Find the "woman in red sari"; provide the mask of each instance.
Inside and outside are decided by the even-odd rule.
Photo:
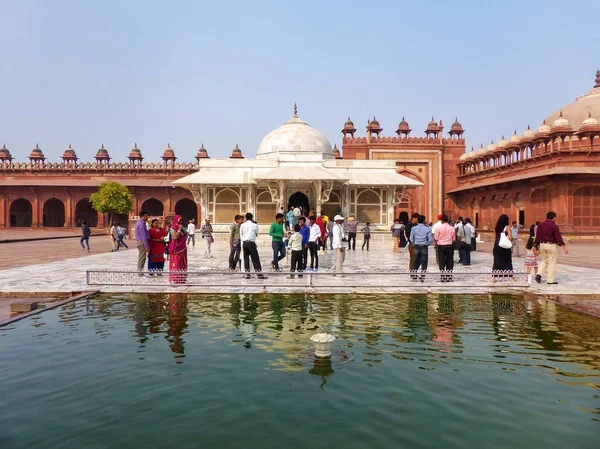
[[[164,228],[159,227],[159,223],[157,219],[153,219],[149,231],[150,238],[149,243],[150,250],[148,262],[148,271],[163,271],[165,259],[164,255],[166,231]]]
[[[170,283],[175,284],[185,284],[187,280],[187,275],[186,273],[188,264],[187,255],[187,233],[183,226],[182,216],[176,215],[174,218],[170,231],[170,241],[169,254],[170,252],[169,267],[170,272],[169,279]]]

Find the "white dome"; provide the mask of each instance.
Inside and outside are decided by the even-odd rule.
[[[481,147],[477,150],[477,154],[480,155],[482,155],[486,153],[486,149],[485,149],[482,144]]]
[[[565,118],[563,116],[561,110],[559,118],[554,121],[552,125],[552,128],[561,127],[568,127],[570,126],[569,121]]]
[[[537,129],[537,133],[539,134],[548,133],[552,130],[551,129],[549,125],[548,126],[545,120],[544,121],[541,126]]]
[[[281,153],[294,154],[305,154],[324,155],[328,158],[334,158],[331,145],[327,138],[320,132],[310,126],[299,118],[295,113],[293,118],[286,122],[281,126],[268,134],[264,137],[259,146],[257,154],[257,159],[264,159],[277,158]]]
[[[516,132],[516,129],[512,137],[510,137],[509,142],[512,143],[518,143],[520,141],[520,137],[519,136]]]
[[[498,143],[497,146],[499,148],[505,147],[507,146],[507,142],[504,137],[503,135],[501,139]]]
[[[459,158],[460,161],[466,160],[468,156],[467,153],[463,153]]]
[[[523,133],[523,138],[530,139],[534,138],[535,134],[530,128],[529,125],[528,127]]]
[[[591,114],[590,114],[587,119],[586,119],[582,122],[582,126],[597,126],[599,125],[599,121],[591,116]]]
[[[487,152],[492,152],[496,149],[496,145],[492,141],[490,145],[487,146],[486,151]]]

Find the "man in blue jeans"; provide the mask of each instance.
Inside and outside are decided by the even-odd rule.
[[[271,263],[271,268],[276,271],[281,271],[279,265],[279,261],[286,257],[286,249],[285,245],[283,241],[283,237],[285,236],[283,223],[284,219],[284,215],[282,213],[278,213],[275,218],[275,222],[272,223],[268,234],[272,237],[273,259]]]
[[[428,262],[428,247],[433,243],[432,229],[425,225],[425,216],[419,215],[417,219],[418,224],[411,229],[409,238],[411,243],[414,247],[414,261],[411,269],[415,272],[420,268],[423,272],[427,272]],[[421,275],[420,278],[421,282],[424,282],[425,275]],[[411,280],[416,280],[417,276],[413,276]]]

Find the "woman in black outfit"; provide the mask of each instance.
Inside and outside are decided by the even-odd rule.
[[[499,246],[500,237],[503,232],[512,243],[512,235],[509,228],[509,219],[508,215],[504,214],[499,217],[499,218],[495,227],[495,241],[493,249],[493,271],[499,270],[500,271],[513,271],[512,258],[512,252],[510,248],[506,249]]]

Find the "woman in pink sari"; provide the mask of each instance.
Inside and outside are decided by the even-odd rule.
[[[169,254],[170,252],[169,267],[170,272],[169,279],[170,283],[175,284],[185,284],[187,280],[187,275],[186,273],[188,264],[187,257],[187,233],[183,227],[182,217],[180,215],[176,215],[173,220],[173,224],[170,229],[170,241]]]

